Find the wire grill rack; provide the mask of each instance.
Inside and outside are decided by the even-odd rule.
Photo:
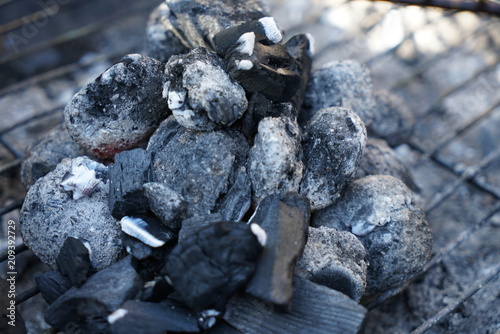
[[[316,66],[332,60],[352,58],[363,62],[372,70],[375,88],[385,88],[402,96],[414,111],[417,124],[410,141],[394,149],[411,165],[417,183],[422,189],[420,196],[436,239],[434,256],[417,277],[400,288],[386,292],[364,305],[374,311],[412,289],[416,281],[422,280],[451,257],[459,257],[484,232],[500,239],[500,25],[498,3],[491,1],[423,1],[424,5],[430,2],[453,10],[406,6],[385,2],[351,1],[299,1],[284,2],[276,0],[271,2],[277,20],[290,35],[301,32],[311,32],[317,41]],[[62,109],[70,95],[58,95],[52,91],[63,84],[72,94],[88,79],[125,54],[141,51],[142,44],[128,35],[132,27],[142,37],[147,16],[159,1],[134,2],[109,0],[102,2],[108,13],[79,22],[70,29],[45,35],[44,26],[39,27],[39,36],[17,50],[8,49],[9,33],[22,33],[22,28],[41,19],[40,8],[24,13],[16,7],[18,16],[10,20],[0,17],[0,39],[6,52],[0,58],[0,72],[11,74],[10,69],[44,55],[49,58],[52,50],[68,50],[76,47],[76,53],[48,69],[39,68],[27,73],[15,72],[16,81],[0,80],[0,114],[4,123],[0,128],[0,180],[2,187],[11,187],[0,193],[0,217],[4,225],[9,217],[16,221],[24,197],[18,174],[25,150],[37,135],[45,133],[61,120]],[[465,287],[459,278],[451,278],[460,288],[461,294],[413,328],[413,333],[424,333],[453,315],[476,294],[483,289],[499,294],[500,259],[497,255],[491,262],[483,261]],[[72,19],[76,13],[94,13],[98,5],[95,1],[82,2],[58,1],[60,11],[52,20]],[[30,111],[12,116],[5,108],[16,99]],[[39,293],[34,286],[17,295],[16,302],[20,304]],[[13,0],[2,0],[0,4],[0,11],[13,5]],[[84,42],[107,34],[108,38],[82,46]],[[22,99],[35,99],[35,106],[25,106]],[[25,252],[28,248],[19,242],[15,253]],[[38,101],[36,97],[40,90],[49,97]],[[471,9],[492,14],[487,15],[461,11]],[[81,58],[82,49],[93,51],[88,57]],[[291,10],[301,12],[298,17],[289,16]],[[1,253],[0,262],[6,261],[7,254]],[[1,230],[2,241],[6,239],[5,231]],[[397,1],[411,3],[418,1]]]

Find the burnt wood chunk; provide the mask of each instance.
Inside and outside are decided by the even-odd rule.
[[[166,264],[161,273],[169,277],[175,289],[187,306],[198,312],[211,309],[222,311],[227,301],[233,293],[245,283],[253,273],[255,269],[255,262],[262,249],[257,237],[253,234],[251,226],[243,223],[225,222],[218,222],[203,228],[196,233],[181,241],[168,256]]]
[[[115,162],[109,168],[109,178],[110,182],[109,189],[109,205],[111,214],[119,220],[123,217],[147,212],[149,208],[148,201],[143,191],[143,183],[152,182],[151,153],[143,149],[136,149],[129,151],[125,151],[115,156]]]
[[[46,272],[42,273],[35,276],[35,282],[40,291],[43,298],[49,306],[51,304],[73,286],[67,277],[56,270]]]
[[[251,221],[260,225],[267,233],[267,242],[257,264],[256,272],[246,287],[246,292],[257,297],[275,304],[288,307],[293,294],[292,277],[296,261],[303,251],[307,238],[310,214],[310,208],[308,200],[297,194],[290,193],[286,194],[269,196],[262,201],[256,211]]]
[[[168,227],[174,230],[178,230],[181,226],[182,217],[184,217],[187,206],[186,202],[180,194],[169,187],[165,184],[161,183],[151,182],[143,185],[143,188],[152,212]]]
[[[56,260],[57,266],[60,272],[66,276],[71,281],[72,285],[80,285],[92,274],[93,268],[90,258],[89,250],[91,246],[86,242],[87,246],[79,239],[71,237],[68,237],[65,241]]]
[[[301,334],[305,333],[326,334],[353,334],[358,333],[367,310],[350,298],[339,292],[298,277],[294,277],[294,295],[292,299],[290,312],[279,312],[273,305],[247,295],[242,297],[232,298],[228,303],[224,317],[227,322],[241,331],[247,334],[274,333]]]

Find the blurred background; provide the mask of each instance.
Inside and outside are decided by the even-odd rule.
[[[271,12],[288,37],[298,33],[309,32],[316,40],[314,68],[334,60],[354,59],[365,63],[371,71],[375,89],[386,89],[404,98],[416,118],[414,133],[408,142],[393,148],[410,167],[421,190],[420,196],[435,237],[433,261],[419,277],[401,291],[395,291],[372,303],[364,331],[368,333],[408,333],[422,326],[430,328],[429,333],[500,333],[500,279],[498,274],[500,259],[500,23],[498,3],[488,2],[497,10],[496,15],[446,9],[405,5],[383,1],[303,0],[268,0]],[[162,1],[154,0],[0,0],[0,213],[2,224],[0,231],[0,252],[6,249],[6,223],[10,218],[17,222],[25,191],[19,180],[19,167],[28,147],[40,137],[62,121],[62,110],[73,94],[127,53],[143,53],[145,29],[149,13]],[[40,333],[49,327],[43,322],[43,310],[46,306],[39,295],[19,305],[29,333]],[[18,291],[26,291],[33,286],[33,271],[46,270],[29,251],[21,252]],[[432,318],[440,312],[444,314],[435,325]],[[460,5],[471,1],[443,1]]]

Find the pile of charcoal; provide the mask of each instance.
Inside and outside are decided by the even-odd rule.
[[[153,333],[180,332],[245,333],[357,333],[367,310],[359,303],[401,285],[413,277],[430,258],[432,247],[431,231],[413,193],[418,191],[409,171],[391,148],[410,135],[414,120],[402,101],[388,92],[374,92],[367,68],[351,60],[334,62],[312,71],[313,40],[309,35],[297,35],[287,39],[259,0],[166,0],[152,13],[147,30],[147,55],[129,54],[73,96],[64,111],[64,123],[32,148],[22,167],[23,181],[29,190],[21,212],[21,233],[27,246],[54,270],[38,275],[35,282],[49,305],[44,315],[48,324],[65,333]]]

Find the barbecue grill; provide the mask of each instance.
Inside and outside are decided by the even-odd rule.
[[[500,318],[485,319],[493,312],[481,314],[480,310],[499,309],[500,303],[500,125],[500,3],[493,1],[327,1],[270,1],[277,23],[290,35],[309,31],[316,39],[315,67],[330,61],[350,58],[364,62],[371,69],[375,88],[391,90],[406,100],[416,117],[416,127],[410,140],[394,149],[411,166],[417,185],[421,188],[420,197],[435,237],[434,256],[418,276],[404,286],[363,302],[369,311],[364,329],[366,333],[396,332],[431,333],[457,332],[500,333]],[[0,4],[0,77],[0,185],[1,249],[2,275],[6,264],[7,226],[9,219],[17,223],[25,192],[19,178],[19,168],[26,150],[35,140],[61,122],[63,108],[74,92],[125,54],[142,51],[145,26],[149,13],[160,1],[65,1],[39,2],[3,0]],[[25,318],[29,332],[42,332],[43,303],[32,280],[33,272],[48,269],[36,260],[17,234],[17,294],[18,312]],[[428,301],[421,298],[429,293]]]

